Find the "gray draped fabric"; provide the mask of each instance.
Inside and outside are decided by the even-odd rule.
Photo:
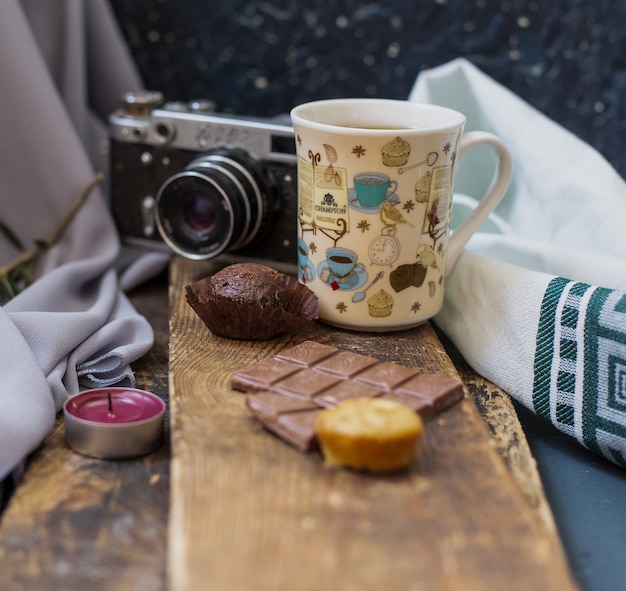
[[[106,0],[1,0],[0,13],[0,220],[12,229],[29,250],[37,240],[48,238],[97,170],[106,170],[106,118],[124,91],[139,88],[142,84],[122,41]],[[120,288],[115,266],[120,249],[117,233],[108,210],[104,188],[100,186],[93,191],[57,243],[38,261],[36,282],[0,308],[0,480],[15,472],[48,433],[64,401],[81,389],[109,384],[128,385],[134,383],[130,363],[145,353],[153,343],[153,332],[146,320],[135,311]],[[12,261],[21,253],[0,233],[0,266]]]

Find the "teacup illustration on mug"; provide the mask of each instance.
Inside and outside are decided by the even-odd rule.
[[[329,284],[335,289],[353,289],[360,285],[366,278],[365,267],[361,263],[357,263],[358,254],[352,250],[341,247],[331,247],[326,250],[326,260],[321,263],[319,273],[320,279]]]
[[[355,269],[358,254],[352,250],[340,247],[327,248],[326,254],[326,258],[328,266],[332,274],[337,278],[344,278]]]
[[[397,181],[391,180],[389,176],[383,173],[375,172],[364,172],[354,175],[354,185],[357,199],[362,206],[370,208],[379,207],[385,199],[395,193],[398,186]]]
[[[315,277],[314,267],[309,258],[309,249],[305,242],[300,237],[298,240],[298,272],[300,280],[304,283],[311,282]]]

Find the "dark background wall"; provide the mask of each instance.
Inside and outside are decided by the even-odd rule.
[[[626,135],[626,2],[619,0],[390,0],[386,2],[345,0],[212,0],[110,0],[147,86],[164,92],[168,99],[177,100],[206,97],[216,101],[219,111],[250,115],[270,116],[286,112],[297,103],[313,99],[346,96],[406,98],[419,72],[462,56],[595,147],[626,177],[624,142]]]

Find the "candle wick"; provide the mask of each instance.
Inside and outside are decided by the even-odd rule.
[[[111,393],[107,393],[108,401],[108,411],[111,412],[113,411],[113,407]]]

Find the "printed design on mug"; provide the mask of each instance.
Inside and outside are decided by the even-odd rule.
[[[398,182],[388,174],[370,171],[360,172],[353,176],[354,186],[349,191],[350,207],[366,215],[354,226],[364,234],[378,227],[379,234],[369,243],[368,254],[371,265],[390,268],[388,283],[394,293],[399,293],[411,287],[420,288],[424,285],[429,268],[439,272],[438,280],[427,281],[428,297],[435,297],[437,283],[442,284],[443,275],[439,268],[434,248],[447,231],[448,208],[451,204],[452,165],[442,163],[435,167],[440,158],[439,152],[431,151],[414,163],[409,163],[411,151],[410,145],[400,137],[396,137],[381,148],[382,163],[390,167],[396,167],[398,175],[421,166],[430,168],[415,184],[413,196],[402,203],[399,195]],[[397,236],[398,227],[419,228],[424,236],[430,237],[432,245],[427,240],[418,245],[414,262],[394,267],[401,255],[401,243]],[[368,299],[367,306],[368,314],[373,317],[385,317],[392,313],[394,299],[390,292],[382,289]],[[365,300],[365,293],[369,286],[352,288],[356,281],[354,275],[351,281],[337,281],[329,267],[322,263],[318,269],[318,275],[335,289],[359,289],[353,296],[353,304]],[[409,306],[415,314],[422,308],[421,301],[413,301]],[[352,149],[352,153],[358,156],[366,151],[361,145],[359,150]],[[341,308],[337,307],[341,314],[347,311],[347,305],[341,301]],[[450,149],[449,142],[441,152],[447,155]],[[438,255],[443,257],[443,245],[439,244]],[[370,284],[382,277],[382,270]]]
[[[394,208],[392,204],[388,202],[384,202],[381,207],[380,218],[388,234],[395,230],[396,225],[406,224],[409,226],[414,227],[414,225],[407,220],[400,210]]]
[[[341,314],[345,313],[347,310],[348,309],[346,304],[342,301],[341,301],[336,304],[335,309]]]
[[[426,164],[430,167],[434,165],[437,161],[439,156],[437,152],[431,152],[427,154],[426,159],[420,162],[416,163],[406,166],[402,166],[398,168],[398,173],[401,174],[408,171],[423,165]]]
[[[416,200],[426,203],[426,215],[423,226],[423,231],[429,234],[435,242],[447,233],[447,223],[451,206],[453,173],[453,165],[436,166],[417,182],[415,188]]]
[[[429,244],[421,243],[417,246],[416,259],[414,263],[400,265],[390,273],[390,283],[395,292],[400,292],[410,287],[421,287],[425,279],[428,268],[439,269],[437,262],[437,258],[433,249]],[[430,296],[434,295],[434,291]]]
[[[366,283],[368,276],[365,267],[362,263],[358,263],[358,254],[353,250],[346,248],[334,246],[326,249],[326,258],[319,263],[317,270],[318,277],[335,291],[340,290],[352,290],[360,288]]]
[[[392,266],[398,259],[400,255],[401,247],[399,240],[392,234],[385,234],[383,229],[383,233],[372,240],[369,246],[368,253],[372,264],[380,266]]]
[[[386,166],[393,167],[405,165],[408,161],[410,155],[411,149],[409,142],[399,137],[397,137],[392,140],[384,144],[381,149],[382,163]]]
[[[309,247],[302,238],[298,238],[297,250],[297,254],[298,276],[302,283],[309,283],[315,279],[315,268],[313,263],[309,257]]]
[[[373,279],[371,282],[362,289],[354,294],[352,297],[352,302],[357,303],[365,299],[368,291],[375,284],[384,277],[385,273],[381,270]]]
[[[439,276],[427,282],[427,297],[434,298],[438,287],[443,284],[443,274],[437,262],[438,256],[443,257],[444,246],[440,240],[446,235],[451,204],[453,167],[455,152],[451,156],[451,163],[434,166],[439,160],[439,153],[435,151],[430,152],[417,163],[408,163],[409,157],[400,137],[384,145],[382,150],[387,164],[396,163],[398,175],[421,166],[434,167],[426,171],[417,181],[414,188],[414,199],[407,199],[399,209],[392,203],[383,201],[379,214],[383,227],[380,235],[370,242],[368,255],[372,264],[392,267],[389,276],[389,285],[396,294],[410,288],[420,288],[424,285],[429,269],[433,269]],[[432,245],[427,239],[418,245],[414,262],[393,267],[400,256],[401,245],[396,236],[396,227],[406,225],[415,226],[408,220],[414,220],[413,213],[417,208],[421,213],[417,215],[423,236],[432,239]],[[383,290],[384,294],[376,294],[381,301],[378,307],[367,306],[370,316],[381,316],[381,310],[390,310],[393,305],[393,297]],[[412,312],[417,313],[422,309],[422,303],[417,299],[409,306]],[[452,145],[448,142],[442,149],[443,154],[448,155]],[[391,308],[380,304],[384,301],[389,304],[391,298]],[[361,228],[366,224],[361,221]]]
[[[428,297],[432,298],[436,296],[437,286],[441,287],[443,284],[443,271],[438,264],[438,259],[443,257],[444,253],[444,246],[442,242],[437,243],[437,240],[442,236],[430,234],[433,244],[432,246],[425,242],[418,244],[416,250],[416,259],[414,263],[400,265],[390,273],[390,284],[394,290],[398,293],[411,287],[421,288],[424,283],[429,269],[433,269],[438,275],[437,280],[430,279],[427,284],[428,290]],[[421,309],[421,302],[418,300],[411,305],[411,312],[418,313]]]
[[[398,182],[391,179],[388,175],[378,172],[361,172],[354,175],[353,182],[353,187],[348,190],[350,207],[361,213],[377,213],[386,203],[394,205],[399,204],[400,200],[397,194]]]
[[[334,169],[334,164],[338,161],[338,156],[337,152],[334,147],[328,144],[323,144],[329,164],[324,173],[324,178],[327,183],[331,183],[332,180],[339,187],[341,187],[344,181],[344,175],[342,175]]]
[[[382,288],[367,300],[368,312],[370,316],[375,317],[383,318],[391,315],[394,303],[393,297]]]
[[[299,205],[298,217],[302,231],[312,231],[314,235],[319,230],[330,237],[336,242],[344,234],[349,231],[349,226],[347,174],[346,169],[335,166],[338,159],[337,151],[330,144],[322,144],[328,164],[322,164],[322,158],[319,152],[308,150],[308,160],[302,157],[298,158],[298,183]]]
[[[319,281],[340,296],[331,303],[339,314],[365,314],[373,318],[388,318],[398,306],[418,315],[427,304],[426,299],[434,298],[443,283],[441,264],[444,254],[450,207],[454,157],[449,143],[438,151],[424,151],[415,158],[408,142],[397,136],[380,147],[380,163],[391,170],[384,171],[365,156],[377,152],[368,143],[348,148],[346,154],[341,154],[329,143],[321,143],[318,150],[306,147],[299,158],[298,176],[300,237],[298,243],[298,275],[303,284]],[[403,251],[403,237],[416,232],[422,235],[416,250],[412,255]],[[357,170],[350,179],[342,159],[364,160],[362,171]],[[358,236],[363,235],[362,246],[342,245],[351,230]],[[405,173],[416,168],[417,180]],[[350,213],[357,216],[350,227]],[[399,300],[394,294],[408,293]],[[309,231],[312,238],[307,241],[305,237]]]

